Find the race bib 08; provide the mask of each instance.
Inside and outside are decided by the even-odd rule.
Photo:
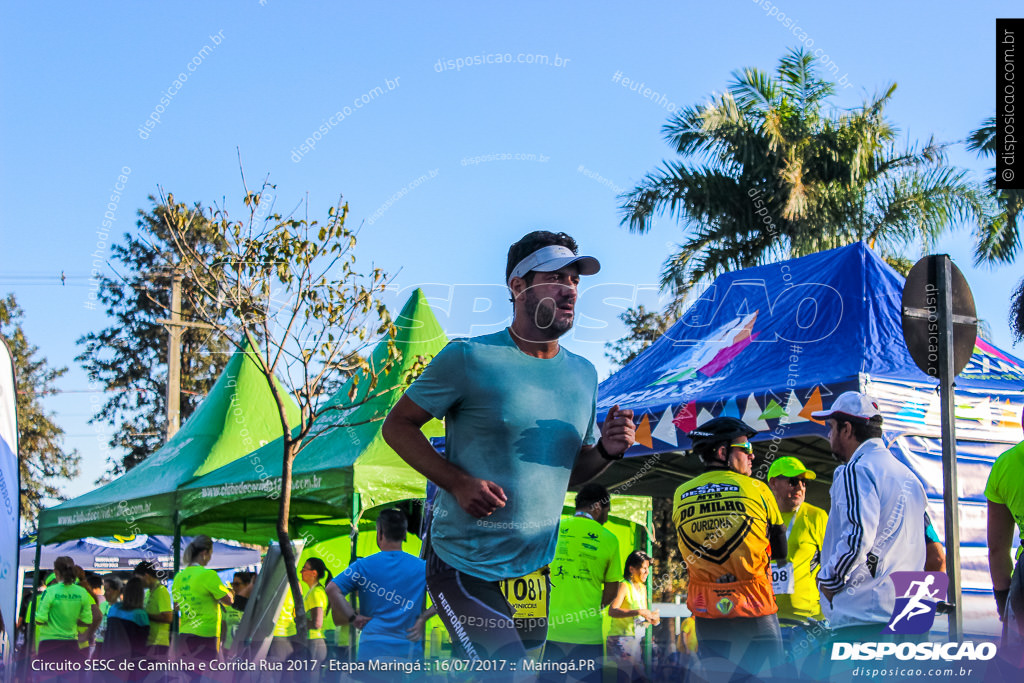
[[[778,565],[776,561],[771,562],[772,582],[773,590],[776,595],[785,594],[792,594],[794,590],[793,568],[792,563],[787,563],[781,566]]]

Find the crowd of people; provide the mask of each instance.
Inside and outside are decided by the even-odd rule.
[[[505,275],[514,310],[512,325],[501,332],[451,342],[435,357],[390,411],[382,427],[383,437],[402,459],[437,485],[419,558],[403,550],[409,522],[399,510],[384,510],[376,521],[378,553],[359,559],[334,576],[320,558],[309,557],[301,567],[302,603],[309,626],[308,642],[296,637],[295,603],[289,590],[276,621],[267,659],[281,663],[300,656],[321,663],[333,658],[395,664],[387,673],[362,671],[360,678],[391,680],[401,664],[422,660],[425,624],[436,615],[446,627],[455,659],[476,664],[492,679],[515,679],[530,671],[550,680],[600,681],[606,663],[626,682],[646,679],[642,635],[662,619],[647,601],[651,556],[638,550],[621,559],[618,539],[605,528],[612,505],[608,490],[592,481],[623,456],[636,438],[632,411],[614,405],[600,422],[596,411],[597,375],[591,363],[560,346],[558,339],[572,327],[580,277],[599,272],[598,259],[580,255],[571,236],[537,230],[510,247]],[[906,640],[897,629],[895,576],[902,572],[942,572],[946,559],[930,519],[922,481],[882,442],[882,412],[870,396],[851,390],[811,416],[827,426],[830,451],[836,460],[828,511],[805,502],[807,483],[818,475],[796,457],[772,457],[764,480],[753,475],[755,429],[734,416],[712,418],[687,433],[704,472],[680,484],[673,497],[673,523],[687,574],[686,603],[692,616],[683,622],[677,647],[688,656],[678,666],[712,680],[753,680],[765,675],[828,681],[839,674],[826,654],[830,644]],[[68,558],[59,558],[36,613],[39,658],[81,658],[94,640],[98,653],[129,657],[217,659],[252,590],[252,575],[237,573],[229,588],[208,567],[213,543],[202,535],[190,543],[170,595],[152,565],[143,562],[125,584],[79,576]],[[1024,530],[1024,443],[998,459],[988,482],[991,575],[1009,659],[1024,637],[1024,577],[1011,557],[1014,524]],[[432,418],[445,420],[447,449],[440,455],[420,430]],[[574,516],[560,515],[567,490],[577,488]],[[349,655],[348,624],[362,632],[355,658]],[[177,638],[169,639],[176,612]]]

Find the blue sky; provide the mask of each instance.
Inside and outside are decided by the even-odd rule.
[[[83,476],[65,488],[70,496],[85,492],[104,467],[104,430],[86,424],[101,396],[74,361],[77,337],[108,324],[101,310],[85,306],[97,236],[116,184],[121,186],[111,236],[134,229],[135,213],[160,186],[184,201],[220,202],[236,209],[241,195],[236,146],[251,184],[269,173],[281,208],[294,206],[308,193],[312,216],[322,217],[341,193],[349,203],[352,221],[365,221],[358,251],[361,265],[381,265],[404,291],[424,284],[449,335],[495,330],[507,311],[500,289],[508,244],[535,228],[566,230],[603,263],[602,273],[584,282],[580,324],[566,346],[592,359],[603,378],[609,371],[603,344],[623,334],[615,314],[632,303],[656,304],[659,267],[682,232],[669,217],[660,218],[651,234],[635,236],[620,226],[616,197],[671,155],[660,134],[670,104],[689,106],[726,87],[733,70],[751,65],[770,71],[787,49],[803,44],[827,54],[847,83],[836,102],[852,108],[893,81],[899,85],[888,116],[911,139],[961,140],[994,111],[994,20],[1019,8],[1008,2],[886,2],[832,3],[754,0],[643,4],[589,3],[312,3],[256,0],[233,3],[69,3],[9,6],[0,29],[0,155],[1,293],[14,292],[26,313],[25,331],[52,364],[72,367],[49,406],[83,456]],[[962,227],[939,245],[964,271],[997,344],[1010,349],[1006,304],[1021,267],[972,268],[969,230]],[[981,178],[988,167],[957,144],[949,158]],[[614,74],[640,82],[660,94],[650,100],[613,80]]]

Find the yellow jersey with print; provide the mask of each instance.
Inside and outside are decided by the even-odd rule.
[[[688,607],[697,618],[730,618],[766,616],[777,612],[770,571],[770,551],[767,530],[769,525],[782,525],[782,517],[773,494],[763,482],[729,470],[712,470],[677,487],[673,501],[673,523],[677,531],[678,544],[689,573]]]
[[[778,614],[780,619],[786,618],[802,621],[807,619],[824,620],[820,602],[820,594],[817,586],[816,579],[820,566],[821,553],[828,514],[820,508],[804,502],[795,513],[783,513],[783,521],[787,528],[787,543],[788,547],[787,564],[792,570],[793,584],[791,593],[776,593],[776,599],[779,609]]]

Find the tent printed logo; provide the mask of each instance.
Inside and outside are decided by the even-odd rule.
[[[923,634],[930,630],[934,621],[937,604],[946,599],[948,587],[948,578],[945,573],[928,571],[898,571],[890,574],[895,587],[896,601],[890,621],[882,632],[884,634]]]
[[[975,343],[974,351],[967,365],[961,373],[967,378],[983,380],[988,379],[1024,379],[1024,368],[1012,358],[978,336]]]
[[[707,339],[693,345],[688,352],[684,351],[675,357],[675,361],[659,373],[659,378],[652,382],[648,386],[676,383],[700,378],[709,379],[716,375],[749,346],[758,335],[752,332],[758,313],[755,309],[755,312],[734,318],[714,331]]]

